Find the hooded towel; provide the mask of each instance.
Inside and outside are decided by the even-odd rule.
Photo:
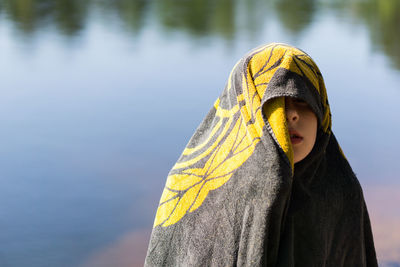
[[[321,73],[311,58],[301,50],[287,45],[275,43],[260,47],[250,52],[237,63],[230,74],[226,87],[194,134],[177,162],[169,173],[156,215],[145,264],[147,266],[296,266],[377,266],[370,222],[360,185],[337,142],[331,130],[331,115],[325,87]],[[315,145],[306,158],[295,164],[285,114],[285,95],[305,100],[317,116],[319,126]]]

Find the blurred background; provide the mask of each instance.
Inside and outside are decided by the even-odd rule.
[[[221,92],[233,65],[250,49],[269,42],[285,42],[303,49],[313,57],[324,75],[333,116],[333,130],[363,187],[372,222],[380,266],[400,266],[400,165],[399,161],[400,141],[400,0],[132,0],[0,0],[0,230],[0,266],[142,266],[155,213],[167,174],[196,128]]]

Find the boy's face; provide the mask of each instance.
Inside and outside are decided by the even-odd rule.
[[[285,97],[285,109],[289,132],[294,154],[294,164],[304,159],[311,151],[314,145],[316,140],[317,130],[318,124],[316,115],[308,105],[307,103],[300,99],[289,97]]]

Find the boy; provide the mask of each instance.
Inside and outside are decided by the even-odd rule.
[[[341,150],[331,130],[331,116],[325,86],[320,71],[311,58],[301,50],[282,44],[271,44],[251,51],[237,63],[230,75],[226,87],[191,139],[177,162],[170,172],[158,207],[145,265],[150,266],[356,266],[377,266],[370,222],[360,186]]]

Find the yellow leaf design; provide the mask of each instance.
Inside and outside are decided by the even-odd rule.
[[[184,190],[188,188],[201,181],[202,169],[190,169],[180,174],[177,174],[169,175],[166,185],[167,188],[172,188],[175,190]]]
[[[164,190],[161,198],[160,205],[161,206],[162,204],[162,209],[159,208],[157,211],[157,215],[155,219],[154,226],[154,227],[162,223],[164,219],[162,219],[166,216],[169,216],[173,211],[176,205],[179,200],[180,199],[176,197],[177,195],[178,194],[169,190]]]
[[[220,137],[225,139],[217,145],[209,156],[203,168],[191,168],[169,175],[162,199],[158,208],[156,217],[155,226],[162,225],[163,227],[171,225],[179,221],[186,213],[195,211],[203,202],[208,195],[209,191],[217,189],[228,181],[235,170],[243,164],[253,152],[256,145],[261,138],[251,139],[246,133],[246,126],[242,118],[237,115],[235,123],[231,130],[224,136]]]
[[[189,209],[193,202],[193,196],[196,196],[201,188],[202,184],[200,183],[201,184],[196,184],[192,187],[191,187],[187,190],[183,191],[182,195],[179,199],[172,212],[167,218],[168,219],[164,222],[163,226],[166,226],[174,224],[180,220],[185,214],[188,209]]]

